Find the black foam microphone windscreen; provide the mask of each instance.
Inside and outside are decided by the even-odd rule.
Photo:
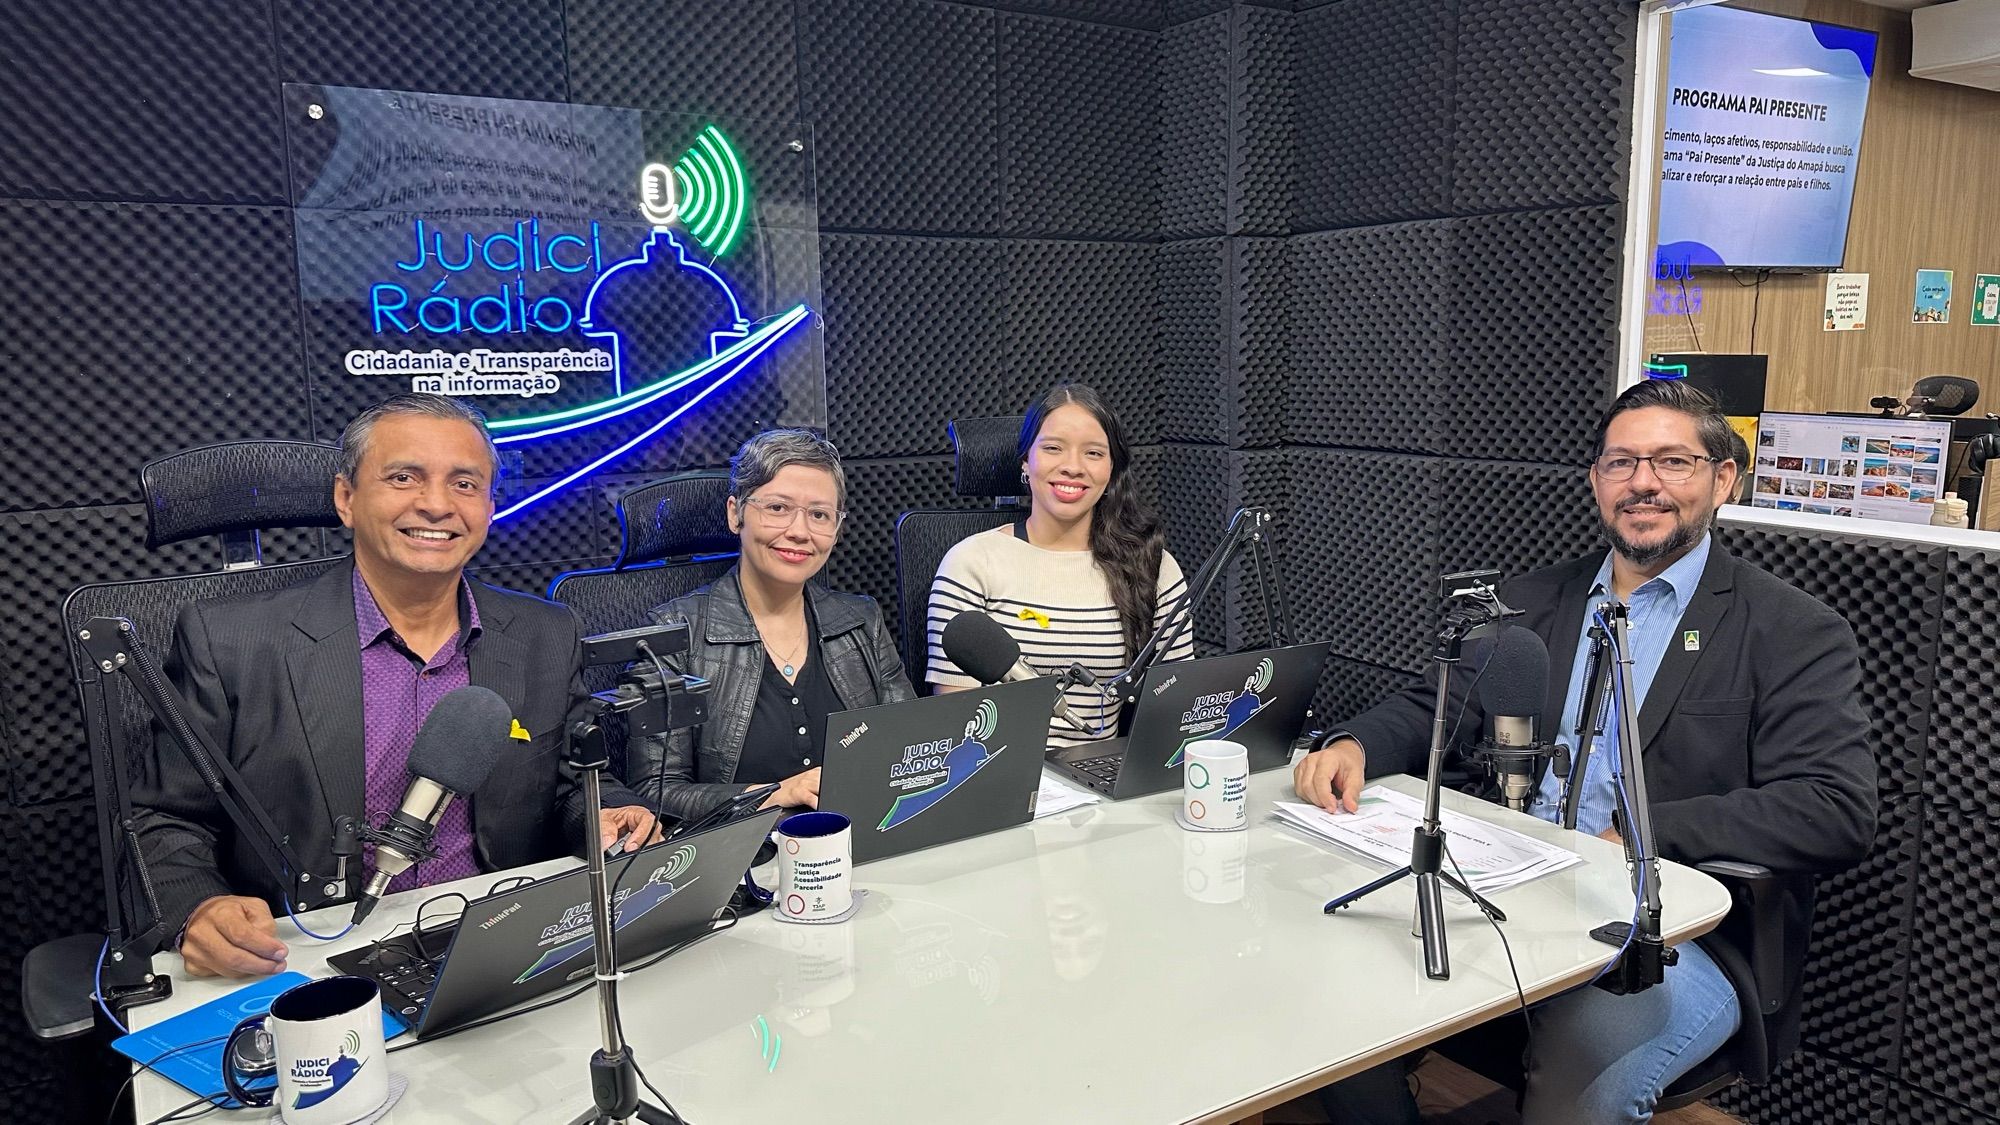
[[[1527,628],[1511,624],[1503,627],[1490,652],[1478,678],[1478,689],[1482,708],[1488,716],[1539,717],[1544,709],[1549,677],[1549,654],[1540,636]]]
[[[966,673],[984,684],[996,684],[1003,681],[1021,658],[1019,644],[1003,626],[984,612],[974,610],[962,612],[947,622],[941,636],[941,643],[945,656]]]
[[[428,779],[452,794],[466,795],[480,788],[510,747],[514,721],[511,707],[495,691],[471,684],[445,694],[433,706],[413,741],[408,758],[408,772],[414,777]]]

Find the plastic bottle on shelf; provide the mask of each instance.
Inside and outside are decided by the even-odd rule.
[[[1969,526],[1967,501],[1960,498],[1953,492],[1946,492],[1934,503],[1930,521],[1933,526],[1964,528]]]

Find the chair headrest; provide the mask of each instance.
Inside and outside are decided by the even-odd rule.
[[[740,539],[729,530],[726,512],[729,478],[725,471],[705,470],[678,474],[629,490],[616,502],[621,529],[621,550],[615,567],[623,568],[661,559],[737,551]]]
[[[1921,413],[1935,417],[1947,417],[1960,415],[1971,409],[1979,401],[1980,385],[1973,379],[1949,375],[1932,375],[1917,380],[1913,387],[1912,398],[1930,400],[1917,407]]]
[[[147,514],[147,546],[151,548],[207,535],[276,528],[339,526],[340,521],[333,503],[333,483],[342,461],[338,448],[318,443],[284,440],[246,440],[220,443],[182,451],[145,463],[139,473]]]
[[[963,496],[994,497],[1020,497],[1028,494],[1028,487],[1021,479],[1018,439],[1024,416],[1014,415],[957,419],[950,422],[948,428],[955,450],[955,492]]]

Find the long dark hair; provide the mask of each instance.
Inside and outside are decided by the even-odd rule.
[[[1075,382],[1056,385],[1030,407],[1024,419],[1018,443],[1018,457],[1025,462],[1047,416],[1060,407],[1073,404],[1089,412],[1104,429],[1110,449],[1111,473],[1107,486],[1093,509],[1089,537],[1090,554],[1104,572],[1120,619],[1128,657],[1136,654],[1151,639],[1157,611],[1158,581],[1165,540],[1162,524],[1152,506],[1140,495],[1128,471],[1130,452],[1122,426],[1095,389]]]

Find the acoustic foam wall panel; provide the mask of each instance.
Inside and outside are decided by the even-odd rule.
[[[1075,238],[1153,239],[1160,229],[1160,205],[1154,189],[1159,165],[1160,78],[1157,66],[1155,32],[1003,13],[997,16],[998,98],[1003,232],[1010,235]]]
[[[1310,726],[1315,729],[1330,729],[1361,714],[1397,693],[1421,682],[1421,675],[1403,670],[1387,668],[1332,655],[1324,671],[1314,699]]]
[[[1229,441],[1236,446],[1275,446],[1284,440],[1288,352],[1291,321],[1287,298],[1287,257],[1285,240],[1274,238],[1237,238],[1229,241],[1231,294],[1228,344],[1230,361],[1223,389],[1225,408],[1233,415]]]
[[[267,8],[224,0],[179,0],[139,5],[110,0],[57,5],[11,5],[8,13],[6,65],[0,68],[0,197],[219,203],[279,203],[285,198],[279,162],[281,141],[274,90],[278,80],[273,28]]]
[[[2000,1119],[1961,1105],[1956,1105],[1921,1090],[1899,1083],[1892,1083],[1886,1095],[1885,1112],[1880,1119],[1888,1125],[1901,1125],[1905,1123],[1922,1123],[1926,1125],[1995,1125]]]
[[[1160,350],[1157,291],[1157,246],[1141,243],[1015,240],[1008,242],[1007,363],[1025,400],[1059,381],[1084,381],[1101,391],[1124,425],[1131,444],[1153,444],[1160,430],[1159,376]]]
[[[11,1017],[0,1028],[0,1089],[30,1083],[43,1074],[50,1057],[48,1049],[32,1036],[19,1014],[19,958],[35,945],[68,934],[102,929],[104,922],[101,883],[99,879],[93,803],[87,799],[0,814],[0,852],[11,874],[0,901],[11,924],[6,954],[0,956],[0,997]],[[19,1101],[12,1092],[0,1095],[8,1120],[37,1120],[23,1113],[33,1099],[48,1098],[47,1092],[23,1094]],[[39,1120],[71,1120],[61,1112]],[[47,1104],[62,1106],[61,1099],[49,1099]]]
[[[949,452],[946,425],[950,419],[1020,413],[1026,405],[1004,361],[1006,249],[1001,241],[828,234],[822,241],[822,281],[826,305],[828,433],[848,458]]]
[[[1994,732],[2000,729],[2000,696],[1994,692],[1991,671],[1993,648],[1990,608],[2000,604],[2000,553],[1954,549],[1949,555],[1943,599],[1944,613],[1936,667],[1935,703],[1928,752],[1923,764],[1922,788],[1928,799],[1970,811],[2000,810],[2000,770],[1993,761]]]
[[[1509,579],[1603,548],[1585,469],[1502,462],[1449,460],[1443,462],[1443,510],[1440,526],[1440,567],[1444,573],[1495,568]]]
[[[2000,911],[2000,889],[1991,876],[2000,859],[2000,824],[1991,810],[1971,811],[1933,801],[1927,806],[1921,851],[1906,1028],[1899,1074],[1905,1081],[1987,1115],[2000,1115],[2000,1015],[1992,1001],[2000,992],[2000,971],[1993,962],[1994,918]]]
[[[1275,444],[1283,437],[1288,314],[1285,305],[1285,245],[1283,240],[1231,238],[1168,243],[1160,246],[1160,319],[1162,327],[1162,428],[1167,439],[1242,447]]]
[[[834,589],[873,597],[880,605],[893,636],[899,627],[893,530],[900,513],[920,508],[968,508],[982,506],[976,498],[958,497],[952,491],[952,460],[946,456],[881,460],[844,460],[849,514],[823,574],[825,582]]]
[[[1291,229],[1311,231],[1449,214],[1458,0],[1349,0],[1336,5],[1297,13],[1297,66],[1295,93],[1297,178]]]
[[[1300,637],[1332,639],[1334,653],[1368,663],[1414,671],[1422,668],[1436,614],[1441,465],[1435,458],[1298,448],[1288,451],[1290,475],[1290,518],[1285,539],[1293,610]]]
[[[1293,105],[1296,62],[1294,23],[1291,14],[1256,6],[1238,6],[1232,10],[1231,84],[1230,193],[1227,232],[1246,235],[1281,235],[1289,231],[1292,206],[1294,135]]]
[[[1435,220],[1294,236],[1286,242],[1290,343],[1285,415],[1288,439],[1300,443],[1415,451],[1436,450],[1447,389],[1446,334],[1438,329],[1449,317],[1451,228],[1448,221]]]
[[[1455,287],[1443,323],[1447,372],[1440,447],[1453,455],[1580,465],[1588,459],[1594,420],[1611,399],[1611,373],[1616,366],[1623,215],[1618,206],[1480,216],[1453,220],[1447,275]]]
[[[1452,172],[1450,203],[1456,214],[1611,202],[1622,198],[1629,160],[1630,104],[1637,21],[1628,0],[1459,0],[1455,81],[1449,162]]]
[[[820,223],[822,230],[996,234],[1001,226],[999,139],[994,12],[925,0],[800,0],[801,104],[819,139]]]
[[[1170,27],[1160,35],[1158,53],[1160,76],[1159,163],[1160,234],[1168,239],[1182,239],[1223,234],[1225,229],[1230,186],[1231,131],[1230,126],[1230,14],[1224,11]]]
[[[995,0],[987,5],[1003,12],[1016,12],[1155,31],[1161,26],[1164,12],[1162,0]]]
[[[0,201],[0,306],[10,310],[7,352],[12,408],[0,416],[0,472],[8,486],[0,505],[14,510],[137,499],[137,467],[148,459],[193,445],[246,436],[299,438],[308,435],[299,372],[296,287],[288,218],[280,209],[253,207]]]
[[[1720,529],[1717,540],[1731,552],[1813,595],[1845,619],[1860,640],[1862,698],[1870,722],[1869,741],[1878,769],[1878,785],[1884,792],[1918,792],[1933,709],[1933,678],[1939,667],[1939,635],[1944,606],[1945,548],[1914,544],[1898,544],[1865,537],[1731,524]]]
[[[1230,272],[1228,239],[1208,238],[1162,244],[1159,251],[1161,346],[1161,427],[1165,440],[1222,445],[1229,441],[1229,414],[1224,405],[1225,386],[1229,377],[1229,314],[1237,299]]]
[[[486,541],[475,558],[481,567],[507,567],[552,560],[572,560],[616,555],[620,538],[614,507],[596,482],[583,482],[554,493],[492,526]],[[555,482],[547,479],[532,478],[503,481],[500,501],[503,506]]]
[[[1902,1045],[1904,1011],[1909,984],[1912,914],[1916,887],[1921,806],[1914,794],[1890,794],[1880,804],[1876,839],[1867,859],[1853,870],[1818,879],[1812,937],[1804,968],[1803,1042],[1809,1047],[1886,1072],[1894,1071]]]
[[[151,552],[146,549],[144,507],[135,504],[0,514],[0,569],[9,579],[0,590],[0,658],[6,670],[0,681],[0,728],[12,802],[26,806],[87,793],[91,785],[60,616],[61,603],[75,587],[90,583],[218,569],[222,560],[213,539],[172,544]],[[264,557],[271,564],[320,556],[323,539],[315,529],[269,532],[263,537]]]
[[[1858,1125],[1882,1120],[1882,1106],[1888,1092],[1888,1079],[1864,1068],[1856,1067],[1824,1055],[1802,1050],[1774,1071],[1769,1084],[1759,1087],[1738,1084],[1710,1098],[1711,1103],[1758,1125]]]
[[[1166,23],[1171,26],[1230,9],[1254,7],[1289,12],[1293,6],[1292,0],[1246,0],[1233,4],[1228,0],[1166,0]]]
[[[1162,447],[1155,503],[1167,528],[1168,548],[1190,583],[1221,541],[1226,524],[1233,512],[1229,451],[1213,446],[1169,445]],[[1194,625],[1196,639],[1220,648],[1226,641],[1226,586],[1220,586],[1197,608]]]
[[[1232,450],[1229,455],[1229,516],[1238,508],[1255,505],[1271,510],[1275,523],[1269,533],[1277,596],[1296,641],[1317,640],[1299,631],[1300,607],[1296,604],[1291,529],[1292,520],[1289,457],[1283,449]],[[1238,562],[1226,582],[1226,644],[1229,649],[1237,651],[1267,646],[1271,636],[1253,564],[1247,559]]]
[[[327,4],[312,0],[274,0],[283,81],[375,88],[413,90],[513,99],[559,102],[568,100],[564,14],[561,0],[371,0]]]
[[[668,112],[725,115],[791,121],[800,115],[794,4],[789,0],[688,0],[672,5],[630,3],[626,0],[569,0],[566,7],[570,93],[579,103],[628,106]]]

